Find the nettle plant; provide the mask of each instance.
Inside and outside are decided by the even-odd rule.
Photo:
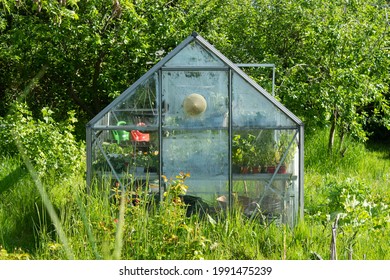
[[[84,149],[81,144],[77,142],[73,134],[74,128],[74,124],[77,120],[73,111],[68,112],[68,117],[62,122],[56,122],[52,117],[53,111],[48,108],[41,109],[42,119],[37,119],[33,117],[31,112],[25,103],[15,103],[12,112],[5,118],[0,121],[2,125],[7,128],[0,131],[0,137],[1,143],[0,150],[5,152],[11,156],[19,154],[23,154],[30,160],[41,179],[48,178],[54,175],[56,179],[68,177],[74,174],[78,174],[82,169],[83,159],[83,153]]]

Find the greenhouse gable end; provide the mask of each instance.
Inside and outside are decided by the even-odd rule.
[[[115,184],[123,188],[144,188],[151,194],[162,194],[168,187],[162,177],[173,178],[182,171],[191,175],[186,180],[188,195],[199,198],[216,211],[232,207],[240,207],[245,215],[250,216],[259,213],[267,219],[276,219],[292,225],[303,215],[303,123],[291,112],[198,34],[193,33],[90,121],[87,125],[87,182],[90,187],[94,181],[111,186]]]

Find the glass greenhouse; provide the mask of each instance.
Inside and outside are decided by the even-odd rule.
[[[271,95],[197,33],[193,33],[90,121],[87,125],[87,183],[89,187],[96,180],[110,185],[115,184],[123,188],[142,186],[152,194],[162,194],[167,187],[162,177],[173,178],[182,171],[191,175],[185,182],[189,187],[186,194],[199,198],[216,211],[233,207],[240,207],[245,215],[250,216],[259,213],[268,219],[275,219],[293,226],[303,214],[303,123]]]

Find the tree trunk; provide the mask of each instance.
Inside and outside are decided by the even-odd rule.
[[[330,250],[330,259],[333,260],[337,260],[337,251],[336,247],[337,233],[337,229],[338,225],[339,215],[337,215],[334,223],[332,227],[332,236]]]
[[[342,157],[344,157],[345,154],[348,148],[349,147],[342,145],[344,144],[345,134],[345,130],[343,130],[340,136],[340,139],[339,152]]]
[[[334,143],[334,139],[336,130],[338,113],[337,109],[335,109],[333,113],[333,117],[330,130],[328,146],[328,152],[331,153],[333,148]]]

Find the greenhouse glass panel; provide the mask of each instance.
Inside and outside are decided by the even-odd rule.
[[[183,48],[181,51],[165,64],[166,67],[180,67],[207,66],[222,67],[226,64],[221,60],[214,54],[206,49],[196,42],[192,42]]]
[[[148,137],[147,141],[136,141],[130,137],[130,141],[122,141],[118,143],[114,140],[108,141],[104,134],[111,131],[97,131],[92,149],[92,166],[93,174],[99,178],[106,184],[109,180],[113,180],[123,187],[132,186],[136,184],[142,184],[146,181],[157,179],[157,175],[159,167],[159,137],[156,131],[145,133]]]
[[[181,172],[185,172],[190,174],[190,178],[185,182],[189,185],[188,193],[197,195],[205,199],[210,203],[216,202],[216,195],[227,194],[228,170],[229,170],[228,159],[228,139],[227,130],[202,130],[198,131],[180,130],[166,130],[163,139],[163,172],[168,178],[173,177]]]
[[[95,125],[94,128],[105,127],[113,127],[125,125],[126,126],[138,126],[138,129],[156,128],[158,121],[158,107],[156,94],[158,86],[157,74],[155,74],[139,85],[130,92],[125,95],[121,95],[118,99],[117,104],[110,109]]]
[[[233,191],[236,195],[237,201],[242,208],[245,215],[251,216],[252,214],[260,212],[264,217],[264,219],[275,219],[292,224],[296,221],[298,212],[298,168],[298,134],[296,130],[260,129],[238,130],[234,129],[232,156],[233,184]]]
[[[233,77],[233,100],[232,104],[233,120],[233,126],[242,127],[295,127],[296,125],[291,119],[267,98],[263,95],[250,84],[240,76],[234,72]]]
[[[227,127],[228,107],[228,77],[227,72],[223,71],[163,71],[162,101],[164,114],[163,123],[164,127],[184,127],[193,128]]]

